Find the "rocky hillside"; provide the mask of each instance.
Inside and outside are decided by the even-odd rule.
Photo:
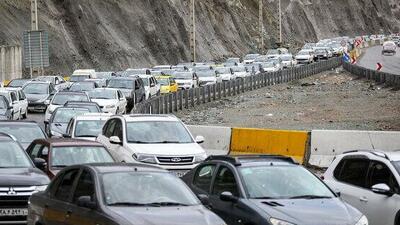
[[[49,31],[50,42],[51,66],[48,72],[68,73],[77,68],[95,68],[99,70],[120,70],[128,67],[149,66],[156,64],[175,63],[190,60],[189,41],[189,0],[39,0],[39,28]],[[400,30],[400,4],[398,0],[282,0],[284,31],[284,39],[286,43],[300,43],[333,36],[378,33]],[[258,0],[196,0],[198,51],[199,60],[217,59],[229,55],[241,55],[256,50],[258,37]],[[30,4],[28,0],[0,0],[0,45],[20,44],[23,31],[30,28]],[[276,41],[277,33],[277,0],[264,0],[265,28],[265,37],[269,46]]]

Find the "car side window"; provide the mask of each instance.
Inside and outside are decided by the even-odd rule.
[[[340,171],[338,166],[338,171],[335,171],[334,174],[335,178],[340,181],[346,183],[361,187],[366,187],[366,181],[367,173],[369,166],[369,161],[366,159],[361,159],[354,158],[350,159],[343,159],[339,164],[343,163],[341,166]]]
[[[370,168],[370,173],[368,181],[369,181],[368,187],[370,188],[375,185],[378,184],[383,184],[381,183],[388,185],[391,189],[393,191],[396,193],[399,193],[399,186],[393,174],[390,170],[384,163],[378,162],[373,162],[371,167]]]
[[[16,92],[10,92],[11,100],[12,102],[17,101],[17,97],[15,93]]]
[[[110,120],[107,124],[108,125],[104,127],[105,129],[103,133],[105,134],[103,135],[109,138],[112,136],[113,136],[114,131],[116,123],[116,119],[114,119]]]
[[[140,88],[140,84],[138,80],[135,80],[135,90],[139,90]]]
[[[61,181],[58,186],[54,195],[54,198],[59,200],[62,201],[68,201],[71,193],[73,190],[74,181],[75,181],[79,172],[79,169],[72,169],[72,170],[65,172]]]
[[[23,91],[19,91],[19,95],[21,100],[25,100],[26,98],[26,97]]]
[[[175,82],[174,78],[170,78],[170,84],[173,85],[175,84]]]
[[[117,119],[115,121],[115,125],[113,135],[111,136],[115,136],[119,137],[120,140],[123,141],[123,137],[122,124],[121,120]]]
[[[236,180],[232,170],[225,166],[220,166],[216,175],[215,179],[212,193],[219,196],[219,195],[224,192],[230,192],[235,196],[239,196],[239,194]]]
[[[121,91],[118,90],[117,93],[118,99],[121,99],[123,95],[122,95]]]
[[[212,178],[214,174],[216,169],[216,165],[204,165],[197,170],[194,177],[193,184],[196,187],[208,193],[209,193],[210,188],[212,180]]]
[[[32,159],[37,158],[41,158],[39,157],[40,151],[41,150],[43,146],[39,144],[35,144],[37,145],[33,146],[33,148],[31,148],[30,155]]]
[[[90,196],[93,201],[95,198],[95,190],[94,181],[92,176],[89,171],[85,170],[81,173],[81,174],[78,180],[78,181],[73,197],[73,203],[75,203],[76,204],[79,198],[83,196]]]

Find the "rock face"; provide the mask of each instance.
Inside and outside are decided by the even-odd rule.
[[[156,64],[171,64],[190,60],[189,38],[190,16],[190,0],[38,0],[39,8],[39,27],[48,31],[50,40],[50,67],[47,72],[71,73],[75,68],[94,68],[99,71],[104,70],[118,70],[139,66],[144,67]],[[341,35],[356,35],[389,32],[400,32],[400,2],[396,0],[282,0],[284,39],[286,43],[298,44],[323,38]],[[196,0],[197,45],[198,59],[203,60],[219,59],[225,56],[241,55],[257,50],[258,36],[258,0]],[[1,0],[0,5],[0,45],[21,44],[23,31],[30,28],[30,2],[26,0]],[[264,0],[264,19],[266,47],[271,47],[277,36],[277,10],[278,0]]]

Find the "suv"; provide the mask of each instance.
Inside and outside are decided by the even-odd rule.
[[[22,118],[26,119],[28,114],[28,102],[27,98],[21,88],[17,88],[7,87],[6,90],[15,91],[17,99],[16,105],[17,105],[20,110],[20,114],[21,118]]]
[[[119,89],[123,93],[127,100],[127,112],[130,112],[134,106],[136,104],[146,99],[145,89],[144,84],[142,80],[139,76],[131,76],[129,77],[117,77],[110,79],[110,80],[107,86],[109,88],[114,88]]]
[[[8,106],[12,107],[12,118],[13,120],[22,119],[23,115],[22,114],[23,112],[21,111],[26,110],[26,109],[27,108],[23,109],[24,105],[24,100],[26,103],[26,98],[23,100],[18,98],[18,94],[17,91],[13,90],[9,90],[5,88],[0,88],[0,95],[6,97],[10,105]]]
[[[332,188],[336,191],[340,191],[341,195],[343,199],[357,208],[367,216],[371,225],[396,225],[400,224],[400,190],[399,186],[400,178],[400,152],[382,152],[374,150],[368,151],[364,150],[357,150],[346,152],[337,156],[324,175],[324,181]]]
[[[117,116],[112,116],[104,125],[101,133],[96,140],[105,145],[116,160],[120,162],[139,162],[158,165],[165,169],[173,170],[177,176],[181,176],[193,168],[199,163],[203,161],[206,157],[205,151],[198,144],[204,142],[204,138],[199,136],[194,139],[187,128],[179,119],[174,116],[168,115],[119,115]]]
[[[343,201],[317,177],[289,157],[273,155],[244,155],[240,156],[210,156],[202,163],[182,178],[199,198],[206,204],[229,225],[240,225],[244,224],[261,225],[275,225],[314,224],[335,225],[339,224],[358,225],[368,225],[367,219],[356,209]]]

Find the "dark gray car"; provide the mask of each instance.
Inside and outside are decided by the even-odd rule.
[[[46,102],[46,100],[51,99],[51,98],[55,93],[56,92],[55,87],[52,83],[41,81],[31,81],[24,85],[22,89],[28,100],[28,109],[31,110],[38,110],[45,111],[47,107]]]
[[[73,117],[79,115],[80,115],[91,112],[87,108],[67,107],[59,107],[54,111],[49,120],[50,121],[45,121],[45,130],[48,136],[51,137],[55,136],[56,137],[62,137],[66,132],[66,131],[68,124]]]
[[[5,96],[0,95],[0,120],[12,120],[12,109],[14,109],[10,106],[9,102]]]
[[[135,104],[145,100],[145,91],[144,84],[141,78],[137,76],[132,76],[128,77],[116,77],[111,79],[107,86],[107,87],[111,88],[115,88],[120,90],[123,93],[127,100],[127,112],[130,112]]]
[[[202,205],[196,197],[181,180],[167,171],[157,167],[140,164],[125,164],[89,164],[69,167],[59,172],[45,192],[34,194],[30,200],[28,220],[28,225],[47,224],[69,224],[73,225],[90,224],[125,225],[226,225],[221,219]],[[59,223],[61,218],[64,223]]]

